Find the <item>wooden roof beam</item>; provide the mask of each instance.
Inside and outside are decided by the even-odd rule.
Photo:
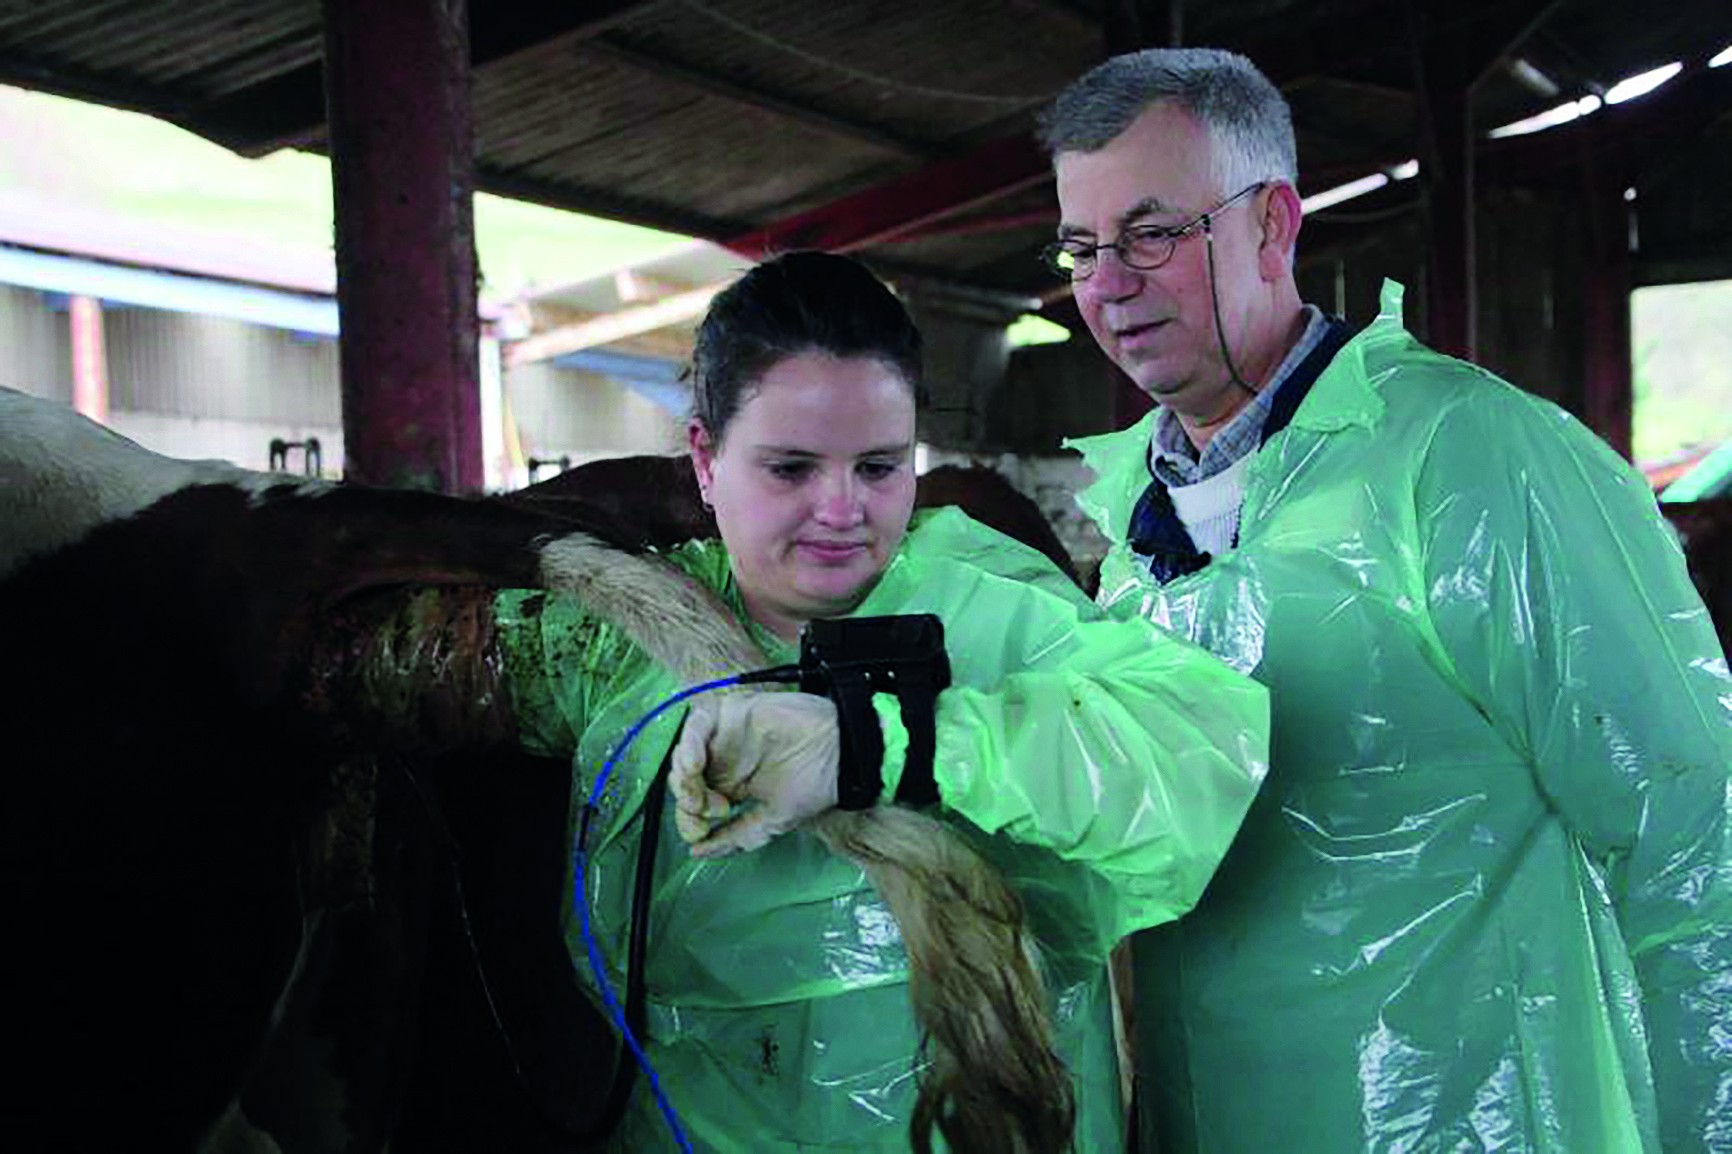
[[[732,281],[725,281],[690,290],[649,303],[604,314],[546,331],[513,343],[505,350],[504,361],[507,367],[514,367],[618,342],[691,320],[701,315],[708,307],[712,299]]]
[[[989,143],[963,157],[939,162],[822,206],[719,242],[755,261],[772,252],[804,247],[844,252],[865,248],[1052,180],[1050,165],[1044,151],[1028,136],[1014,136]]]
[[[1585,158],[1593,157],[1598,164],[1621,165],[1637,172],[1660,156],[1702,136],[1717,122],[1732,116],[1732,66],[1711,70],[1698,65],[1642,99],[1603,108],[1594,114],[1542,132],[1481,142],[1481,171],[1492,183],[1511,184],[1559,179],[1574,181]]]
[[[932,228],[939,222],[1051,180],[1050,164],[1043,150],[1025,133],[992,140],[962,157],[937,163],[739,235],[707,234],[728,247],[755,260],[768,252],[804,247],[843,251],[863,249]],[[1256,41],[1230,46],[1246,52],[1278,86],[1316,72],[1319,59],[1351,57],[1360,45],[1387,45],[1387,26],[1367,17],[1382,0],[1358,0],[1326,24],[1313,27],[1300,39],[1274,32]],[[1514,0],[1494,22],[1475,28],[1471,43],[1481,49],[1477,70],[1482,71],[1508,46],[1530,33],[1559,0]]]
[[[281,148],[306,144],[323,130],[326,118],[324,66],[316,60],[216,100],[192,107],[176,120],[184,126],[244,156],[259,156]],[[577,40],[595,37],[662,4],[668,0],[596,0],[592,3],[559,5],[473,4],[470,13],[470,68],[479,68],[556,39]]]
[[[935,159],[940,153],[939,147],[877,128],[873,125],[800,105],[793,99],[731,80],[717,73],[649,55],[607,39],[594,39],[585,44],[583,51],[625,65],[626,67],[725,101],[765,111],[777,117],[835,137],[867,145],[900,156],[920,160]]]
[[[663,203],[564,181],[548,181],[502,172],[484,164],[478,164],[476,170],[476,188],[496,194],[565,211],[584,213],[684,236],[711,238],[732,235],[749,226],[743,222],[696,213]]]

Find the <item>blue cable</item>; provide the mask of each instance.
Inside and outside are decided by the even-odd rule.
[[[580,925],[588,959],[604,1004],[630,1051],[645,1074],[656,1102],[681,1150],[688,1154],[693,1154],[693,1148],[662,1088],[657,1074],[626,1021],[624,1012],[605,974],[605,966],[598,943],[592,932],[585,889],[587,858],[586,843],[591,816],[595,813],[605,787],[617,763],[635,738],[652,722],[668,709],[698,694],[759,679],[748,674],[711,681],[686,689],[663,701],[633,725],[606,759],[586,804],[575,849],[574,900],[580,915]]]

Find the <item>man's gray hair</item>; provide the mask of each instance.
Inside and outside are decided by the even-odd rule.
[[[1274,179],[1297,182],[1297,159],[1290,109],[1277,88],[1243,55],[1210,48],[1155,48],[1114,57],[1097,66],[1066,88],[1040,117],[1039,133],[1050,154],[1097,151],[1118,137],[1151,105],[1169,101],[1197,119],[1212,140],[1214,173],[1222,197],[1259,181]]]

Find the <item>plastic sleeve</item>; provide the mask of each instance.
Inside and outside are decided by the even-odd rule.
[[[1417,487],[1428,598],[1441,641],[1466,692],[1533,766],[1540,785],[1603,878],[1637,971],[1666,1149],[1732,1147],[1732,1048],[1724,1034],[1732,1016],[1732,684],[1712,624],[1687,575],[1682,555],[1641,476],[1572,418],[1511,390],[1498,405],[1463,406],[1442,415]]]
[[[1099,958],[1130,932],[1178,917],[1192,907],[1226,851],[1267,770],[1269,713],[1266,690],[1211,655],[1140,620],[1113,621],[1100,618],[1097,610],[1008,582],[986,582],[970,596],[998,598],[1003,612],[987,615],[1004,650],[997,667],[1016,670],[989,690],[954,686],[939,696],[937,777],[944,805],[986,832],[1050,849],[1048,876],[1033,879],[1036,888],[1067,893],[1078,911],[1071,919],[1072,946]]]

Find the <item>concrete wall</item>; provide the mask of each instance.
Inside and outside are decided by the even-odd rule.
[[[104,340],[110,389],[110,427],[152,450],[176,457],[225,459],[249,468],[267,469],[271,441],[320,441],[323,475],[339,478],[343,462],[340,373],[337,341],[228,319],[142,308],[110,306],[104,308]],[[536,365],[506,372],[505,387],[527,454],[544,457],[570,456],[574,463],[603,456],[674,451],[684,446],[683,421],[608,378]],[[0,385],[70,404],[72,377],[68,314],[63,296],[0,284]],[[297,448],[288,455],[289,471],[303,471],[304,453]]]
[[[605,377],[539,363],[508,370],[505,380],[506,401],[517,424],[524,455],[540,458],[571,457],[572,464],[603,457],[680,451],[685,445],[685,419]]]
[[[72,393],[72,381],[69,326],[66,313],[48,308],[43,293],[0,283],[0,384],[31,395],[70,403]]]

